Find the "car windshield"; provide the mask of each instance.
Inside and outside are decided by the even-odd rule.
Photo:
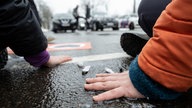
[[[127,19],[132,15],[128,16],[130,15],[125,15],[118,17],[121,19]]]
[[[96,13],[94,13],[93,17],[99,19],[104,19],[102,18],[106,17],[106,13],[98,12]]]
[[[54,19],[64,19],[62,18],[72,19],[74,17],[70,14],[56,14],[54,17]]]

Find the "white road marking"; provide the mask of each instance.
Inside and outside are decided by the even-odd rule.
[[[106,60],[119,58],[126,57],[130,58],[132,56],[130,56],[125,53],[111,53],[109,54],[95,55],[84,56],[80,57],[73,57],[73,60],[69,62],[66,63],[71,63],[86,62],[91,61]],[[63,64],[65,64],[64,62]]]

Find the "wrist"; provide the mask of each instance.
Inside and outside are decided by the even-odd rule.
[[[35,55],[29,56],[25,56],[24,59],[29,63],[35,67],[40,67],[46,65],[49,61],[50,57],[49,53],[45,50]]]

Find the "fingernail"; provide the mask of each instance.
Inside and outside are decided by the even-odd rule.
[[[87,84],[84,84],[84,88],[86,89]]]
[[[86,81],[90,80],[92,78],[87,78]]]
[[[93,96],[93,100],[97,101],[99,100],[97,100],[98,96]]]
[[[93,100],[99,104],[101,104],[99,105],[103,104],[103,101],[98,99],[100,98],[97,96],[93,96]]]
[[[87,86],[87,84],[84,84],[84,90],[87,91],[88,91]]]
[[[96,99],[94,99],[98,97],[97,96],[93,96],[93,100],[96,101]]]

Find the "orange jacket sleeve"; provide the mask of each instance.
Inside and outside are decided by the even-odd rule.
[[[175,91],[181,92],[185,92],[190,88],[192,87],[192,0],[172,0],[172,1],[166,8],[162,13],[158,19],[153,29],[153,36],[147,43],[142,50],[139,56],[138,63],[140,67],[145,73],[146,74],[154,80],[166,87]]]

